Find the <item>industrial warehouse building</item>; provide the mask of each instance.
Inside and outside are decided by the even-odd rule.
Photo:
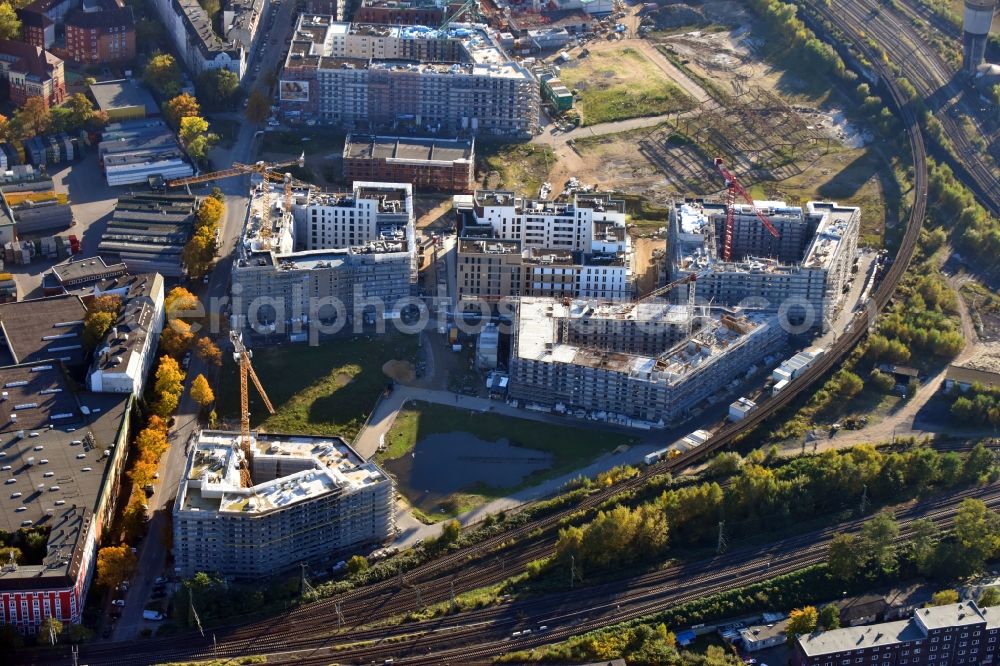
[[[523,139],[539,133],[539,91],[537,83],[523,66],[509,59],[484,26],[455,24],[443,32],[427,27],[339,23],[333,16],[300,15],[279,82],[280,105],[285,118],[308,118],[352,128],[390,126],[400,123],[454,134],[460,132]]]
[[[0,562],[0,624],[12,625],[21,633],[35,633],[45,617],[52,616],[65,623],[79,623],[94,573],[97,547],[111,523],[128,445],[128,424],[131,396],[80,392],[67,377],[58,361],[0,367],[0,383],[5,391],[0,404],[0,473],[5,489],[0,498],[0,531],[23,549],[22,561],[13,567],[8,561]],[[28,530],[43,532],[47,541],[40,553],[22,546]]]
[[[721,394],[760,361],[784,344],[788,336],[774,317],[726,309],[688,311],[687,307],[618,305],[590,313],[582,302],[567,306],[557,299],[522,298],[517,308],[510,376],[509,397],[531,405],[558,406],[568,410],[584,410],[591,418],[628,424],[658,427],[682,421],[704,404],[720,399]]]
[[[737,205],[735,209],[731,261],[723,259],[727,212],[725,205],[690,200],[676,203],[671,209],[668,228],[669,268],[670,281],[693,275],[697,277],[696,295],[700,301],[724,305],[742,305],[771,312],[784,310],[790,323],[811,328],[828,328],[843,300],[856,258],[860,223],[860,209],[827,202],[809,202],[805,209],[780,202],[756,201],[753,206]],[[778,239],[771,235],[754,213],[754,207],[764,213],[779,232]]]
[[[457,256],[457,293],[460,301],[496,300],[518,296],[544,296],[622,300],[630,298],[634,290],[633,257],[631,241],[626,229],[625,201],[600,193],[577,193],[571,202],[555,202],[518,197],[512,192],[479,190],[471,197],[456,197],[455,207],[462,219]]]
[[[284,331],[285,324],[293,326],[293,335],[304,335],[294,327],[311,319],[347,321],[364,311],[375,316],[381,308],[391,311],[399,300],[410,296],[417,277],[412,192],[410,184],[355,182],[351,193],[336,194],[296,190],[291,211],[285,211],[281,188],[272,185],[265,219],[272,229],[270,241],[265,242],[260,233],[263,194],[259,185],[253,189],[250,215],[232,272],[234,301],[233,313],[245,318],[243,324],[258,332]],[[330,301],[340,302],[344,309],[339,311]]]
[[[151,116],[159,116],[159,110],[150,92],[141,84],[132,79],[121,79],[112,81],[97,82],[89,86],[89,92],[99,110],[105,112],[108,116],[109,122],[116,123],[127,120],[142,119]]]
[[[144,183],[152,176],[159,176],[166,179],[193,176],[194,170],[173,132],[162,119],[134,119],[107,125],[98,148],[99,160],[109,186],[114,186]]]
[[[470,192],[475,188],[474,165],[475,161],[474,140],[388,136],[375,136],[355,134],[347,136],[343,153],[343,180],[355,181],[410,182],[417,191],[439,191],[455,193]]]
[[[239,433],[202,430],[190,452],[180,483],[173,513],[173,552],[176,574],[186,578],[198,572],[213,572],[228,578],[255,578],[285,571],[301,563],[331,562],[392,537],[395,527],[393,481],[373,462],[366,462],[340,438],[252,433],[250,468],[253,487],[241,487]]]
[[[181,277],[185,274],[181,257],[184,247],[193,235],[198,199],[192,195],[176,194],[159,194],[146,192],[124,195],[117,200],[116,206],[98,247],[98,252],[102,259],[112,263],[124,263],[130,273],[158,273],[167,277]]]

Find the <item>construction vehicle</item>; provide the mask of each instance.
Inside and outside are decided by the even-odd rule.
[[[727,190],[726,207],[727,215],[724,242],[723,260],[727,262],[732,261],[732,249],[735,218],[734,204],[737,192],[749,204],[758,218],[773,237],[779,238],[780,234],[767,217],[758,209],[754,205],[754,201],[748,192],[739,182],[735,175],[730,172],[725,166],[722,158],[715,158],[714,163],[717,170],[725,179]]]
[[[285,182],[284,203],[286,211],[291,210],[293,184],[302,184],[293,179],[289,173],[279,174],[279,170],[293,166],[304,167],[304,151],[297,159],[283,162],[272,163],[259,161],[251,165],[235,163],[228,169],[200,174],[194,176],[170,180],[165,183],[167,188],[183,187],[241,175],[256,174],[261,177],[263,183],[269,182]],[[270,187],[262,187],[262,208],[261,216],[264,220],[270,211]],[[263,223],[261,229],[261,237],[262,245],[265,250],[270,249],[271,224]]]
[[[242,487],[252,487],[251,469],[252,465],[252,448],[250,438],[249,400],[247,378],[251,378],[269,413],[275,414],[273,406],[251,364],[252,353],[244,344],[240,333],[234,331],[230,333],[230,338],[234,346],[234,359],[239,367],[240,381],[241,416],[240,447],[242,455],[240,463],[241,483]]]

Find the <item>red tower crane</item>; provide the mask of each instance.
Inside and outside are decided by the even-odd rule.
[[[780,234],[764,214],[753,205],[753,199],[732,173],[726,167],[722,158],[715,158],[714,163],[717,170],[725,179],[727,190],[726,208],[727,212],[723,255],[724,261],[729,262],[732,258],[732,250],[735,216],[734,206],[736,195],[738,192],[746,202],[750,204],[754,212],[758,218],[773,237],[779,238]]]

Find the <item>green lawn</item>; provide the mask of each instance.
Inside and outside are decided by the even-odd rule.
[[[260,426],[269,431],[321,435],[339,435],[350,441],[357,434],[389,380],[381,369],[384,362],[395,359],[414,361],[417,353],[417,336],[388,334],[381,336],[345,338],[327,342],[318,346],[291,345],[269,350],[254,349],[253,365],[276,410],[276,414],[268,415],[254,387],[250,386],[251,426]],[[225,355],[222,386],[233,388],[220,394],[218,411],[222,418],[238,420],[239,408],[238,374],[230,355]]]
[[[560,78],[567,87],[576,91],[575,105],[582,115],[584,126],[631,118],[664,114],[687,110],[693,107],[694,101],[676,85],[668,80],[663,72],[643,54],[629,46],[594,53],[583,59],[572,60],[561,67]]]
[[[425,506],[423,512],[415,510],[416,516],[429,522],[446,519],[475,507],[491,498],[502,496],[513,490],[533,485],[583,467],[602,454],[610,452],[620,446],[634,444],[638,439],[626,435],[595,429],[588,429],[509,417],[493,413],[484,413],[423,402],[410,402],[398,413],[393,425],[385,437],[386,450],[376,456],[379,462],[401,458],[411,452],[419,441],[431,435],[459,432],[469,434],[483,441],[494,442],[505,439],[515,446],[550,453],[552,457],[552,467],[531,474],[515,488],[502,488],[473,484],[436,505],[433,513]],[[408,479],[397,479],[399,490],[409,498]]]
[[[485,144],[481,147],[477,145],[482,166],[479,169],[489,172],[496,171],[499,176],[486,184],[490,188],[511,190],[529,196],[537,196],[542,183],[546,180],[551,169],[556,163],[556,156],[550,147],[530,144]]]

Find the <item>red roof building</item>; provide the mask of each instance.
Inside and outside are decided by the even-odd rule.
[[[76,10],[68,15],[65,22],[66,48],[71,60],[84,64],[100,64],[127,61],[135,57],[136,50],[134,21],[131,9],[118,7],[114,2],[105,2],[100,11],[90,11]]]
[[[50,105],[58,105],[66,99],[66,91],[63,61],[51,53],[37,46],[18,41],[0,40],[0,76],[8,82],[10,99],[18,106],[22,106],[29,97],[40,96]]]

